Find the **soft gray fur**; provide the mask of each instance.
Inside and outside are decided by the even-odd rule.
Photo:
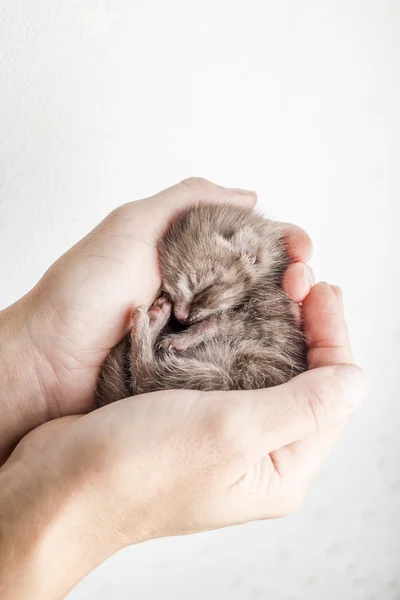
[[[177,216],[159,242],[158,248],[162,282],[162,292],[149,310],[140,309],[134,310],[132,332],[112,350],[102,367],[96,392],[97,406],[103,405],[131,395],[165,389],[184,388],[208,391],[212,390],[249,389],[268,387],[284,383],[307,368],[305,339],[293,305],[281,288],[282,276],[290,261],[286,251],[282,233],[277,225],[251,210],[225,205],[205,204],[186,209]]]

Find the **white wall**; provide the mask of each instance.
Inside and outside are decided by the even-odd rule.
[[[270,216],[302,224],[315,239],[314,267],[318,277],[343,286],[356,358],[369,371],[373,391],[315,484],[305,504],[295,516],[279,522],[260,523],[189,538],[159,541],[127,550],[100,567],[68,597],[73,599],[229,599],[312,600],[396,600],[400,594],[400,531],[400,403],[396,384],[400,345],[397,268],[399,252],[395,237],[400,187],[400,0],[307,0],[303,2],[271,0],[156,0],[150,1],[108,0],[1,0],[0,13],[0,307],[11,303],[36,282],[48,265],[118,204],[153,193],[189,175],[200,175],[230,186],[256,188],[261,205]]]

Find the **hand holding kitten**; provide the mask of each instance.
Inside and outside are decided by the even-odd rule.
[[[310,257],[311,245],[308,236],[298,228],[286,227],[289,252],[295,261],[285,273],[284,288],[295,301],[302,301],[307,339],[309,371],[280,386],[264,390],[217,392],[171,390],[127,398],[86,415],[71,415],[92,409],[95,382],[106,353],[128,331],[133,303],[150,305],[160,284],[155,243],[176,211],[200,200],[232,203],[252,207],[256,198],[251,193],[231,191],[198,179],[186,181],[147,200],[122,206],[52,266],[33,291],[15,305],[2,312],[0,377],[5,401],[0,404],[1,452],[5,457],[9,448],[28,430],[49,420],[26,435],[0,470],[0,512],[3,518],[0,548],[0,596],[5,600],[19,598],[50,600],[62,597],[83,577],[121,547],[155,537],[183,534],[254,520],[282,516],[294,510],[302,500],[315,473],[345,425],[349,414],[366,394],[365,378],[360,370],[348,364],[352,361],[339,289],[317,283],[307,296],[310,286],[305,277],[312,273],[301,263]],[[24,377],[16,377],[23,356]],[[54,419],[57,414],[72,416]]]

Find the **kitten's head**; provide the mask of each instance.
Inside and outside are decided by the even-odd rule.
[[[163,238],[159,245],[159,253],[163,290],[172,298],[175,318],[184,323],[196,323],[219,311],[231,309],[240,305],[250,294],[257,281],[273,276],[276,280],[276,261],[273,255],[279,248],[279,255],[282,263],[282,246],[275,236],[273,248],[271,242],[264,240],[248,225],[236,231],[220,231],[209,228],[178,227]]]

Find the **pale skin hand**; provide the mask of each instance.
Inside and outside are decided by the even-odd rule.
[[[344,317],[340,289],[319,283],[311,290],[303,305],[309,348],[308,358],[310,370],[282,386],[249,392],[220,392],[204,393],[183,390],[154,393],[120,401],[90,414],[52,421],[33,431],[21,442],[0,472],[0,489],[7,490],[0,499],[0,512],[4,520],[0,550],[0,591],[4,600],[13,598],[51,600],[62,597],[84,576],[109,556],[124,546],[157,537],[184,534],[227,526],[252,520],[280,517],[292,512],[302,500],[313,476],[366,391],[365,379],[359,368],[344,364],[352,361]],[[42,577],[42,572],[51,573],[51,577]]]
[[[205,180],[193,178],[176,185],[148,199],[127,204],[115,210],[103,222],[56,262],[32,291],[14,305],[0,313],[0,329],[2,340],[0,347],[0,387],[8,393],[0,400],[0,464],[20,438],[33,428],[53,418],[91,410],[94,406],[94,388],[100,367],[108,352],[129,330],[133,308],[140,306],[150,307],[160,285],[160,276],[157,263],[156,240],[167,227],[171,218],[182,208],[199,201],[225,202],[253,207],[257,197],[251,192],[223,188]],[[304,264],[311,256],[311,242],[306,233],[297,227],[285,224],[289,251],[294,261],[287,271],[284,282],[285,291],[298,303],[309,291],[312,281],[312,271]]]

